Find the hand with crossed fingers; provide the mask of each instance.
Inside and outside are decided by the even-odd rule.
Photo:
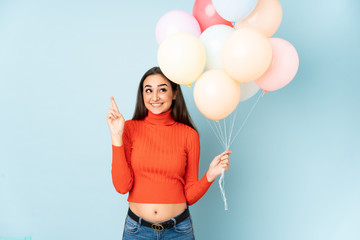
[[[120,113],[113,97],[110,98],[111,102],[111,106],[107,115],[107,121],[110,131],[113,145],[117,146],[121,146],[122,144],[122,136],[124,129],[125,120],[121,113]]]

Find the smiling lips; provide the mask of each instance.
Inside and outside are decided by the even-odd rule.
[[[161,106],[163,103],[151,103],[151,106],[156,108]]]

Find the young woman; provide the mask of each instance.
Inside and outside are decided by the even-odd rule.
[[[145,73],[140,82],[137,97],[137,101],[133,118],[126,121],[120,113],[113,97],[111,97],[111,106],[107,115],[107,122],[110,129],[112,144],[112,178],[115,189],[122,194],[130,193],[128,197],[129,207],[128,214],[125,220],[123,239],[194,239],[192,222],[188,207],[198,201],[206,192],[216,177],[220,175],[224,167],[226,172],[229,168],[229,160],[230,150],[225,151],[213,159],[206,174],[198,181],[198,175],[200,148],[199,136],[187,110],[180,86],[170,81],[161,71],[159,67],[153,67]]]

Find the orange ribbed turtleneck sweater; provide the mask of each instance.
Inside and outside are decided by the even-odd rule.
[[[123,135],[123,146],[112,146],[112,178],[115,189],[122,194],[129,192],[128,201],[140,203],[179,203],[186,202],[191,205],[198,201],[206,192],[212,183],[207,180],[206,174],[198,181],[198,175],[200,147],[199,135],[195,130],[184,124],[177,122],[171,117],[171,109],[164,113],[154,115],[150,110],[144,120],[126,120]]]

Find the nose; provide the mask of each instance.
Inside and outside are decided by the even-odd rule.
[[[159,99],[159,97],[157,91],[154,91],[152,96],[152,100],[154,101],[158,101]]]

